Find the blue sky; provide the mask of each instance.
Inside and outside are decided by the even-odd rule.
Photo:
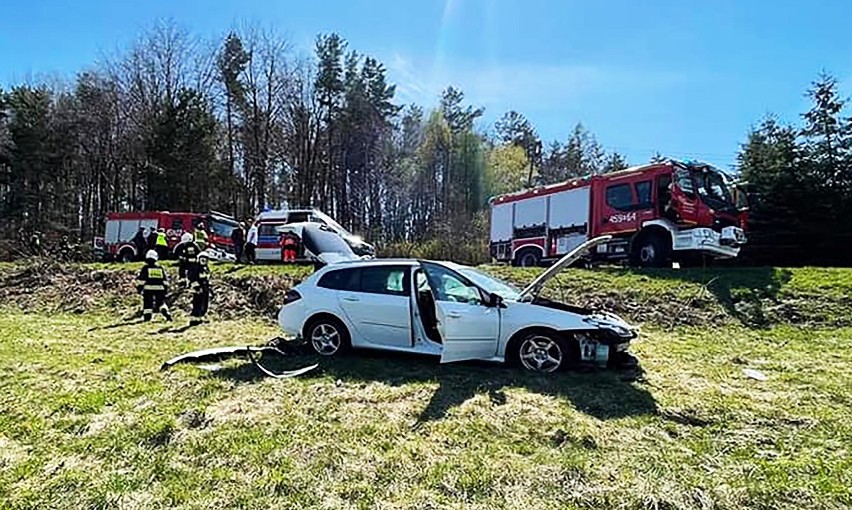
[[[543,0],[336,0],[332,1],[220,0],[66,0],[6,0],[0,11],[0,84],[6,85],[40,76],[70,77],[103,56],[122,49],[158,19],[169,18],[202,37],[215,37],[246,20],[281,30],[302,51],[309,52],[316,33],[335,31],[346,37],[353,49],[376,56],[387,65],[391,79],[398,84],[397,101],[434,105],[440,90],[451,83],[463,89],[472,103],[486,107],[485,127],[506,110],[516,109],[532,120],[544,140],[565,139],[576,122],[583,122],[608,150],[620,150],[634,162],[644,162],[654,150],[676,157],[705,159],[723,167],[731,165],[749,127],[770,111],[793,123],[808,105],[803,92],[823,68],[839,77],[845,94],[852,82],[852,42],[847,33],[852,15],[852,1],[733,1]]]

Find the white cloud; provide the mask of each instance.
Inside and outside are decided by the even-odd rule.
[[[410,58],[398,53],[386,60],[391,82],[397,84],[397,100],[401,103],[415,103],[427,106],[436,104],[442,90],[451,85],[460,88],[471,103],[501,112],[508,109],[527,110],[541,110],[555,108],[566,103],[576,104],[590,98],[608,94],[631,93],[639,90],[662,89],[684,83],[687,77],[679,73],[607,68],[587,65],[493,64],[481,62],[442,62],[439,66],[432,62],[416,62]]]

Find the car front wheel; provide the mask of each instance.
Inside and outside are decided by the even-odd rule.
[[[566,342],[558,336],[548,333],[535,332],[524,337],[519,344],[518,358],[525,369],[540,373],[553,373],[566,365],[569,353]]]
[[[332,356],[337,355],[347,350],[349,346],[349,335],[344,325],[337,320],[329,317],[323,317],[313,321],[308,329],[308,338],[314,351],[323,356]]]

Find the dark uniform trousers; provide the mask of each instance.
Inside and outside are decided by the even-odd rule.
[[[196,324],[200,323],[207,313],[209,308],[210,293],[209,270],[207,266],[199,263],[189,268],[187,276],[190,282],[190,287],[193,292],[191,317],[190,322]]]

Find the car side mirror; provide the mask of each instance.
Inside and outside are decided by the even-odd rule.
[[[499,307],[503,306],[503,298],[497,294],[493,292],[489,294],[488,299],[487,305],[490,307]]]

